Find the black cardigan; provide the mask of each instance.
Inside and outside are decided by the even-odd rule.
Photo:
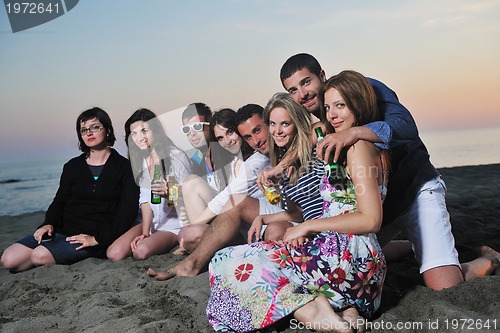
[[[138,210],[139,187],[135,183],[129,160],[125,158],[112,148],[111,154],[106,162],[98,179],[95,180],[83,154],[68,161],[64,166],[57,192],[46,213],[43,225],[53,225],[56,232],[69,236],[83,233],[94,236],[99,245],[85,248],[96,257],[104,257],[108,246],[132,226],[137,216]]]

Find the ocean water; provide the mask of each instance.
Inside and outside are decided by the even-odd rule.
[[[437,168],[461,166],[476,165],[493,164],[500,163],[500,127],[492,128],[473,129],[427,132],[421,132],[420,136],[429,151],[431,161]]]
[[[40,211],[45,211],[53,199],[58,187],[59,181],[63,166],[66,161],[62,160],[55,160],[51,161],[38,161],[22,162],[0,163],[0,216],[11,215],[18,215],[24,213]]]
[[[60,176],[65,160],[0,163],[0,216],[9,215],[13,216],[25,213],[47,210],[57,190]],[[432,132],[422,132],[420,136],[426,145],[430,153],[432,162],[437,168],[500,163],[500,128],[489,128],[487,129],[478,129]]]

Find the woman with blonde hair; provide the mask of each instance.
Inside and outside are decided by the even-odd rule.
[[[311,125],[311,120],[309,114],[304,112],[304,108],[294,102],[288,93],[276,93],[270,100],[267,105],[263,114],[264,120],[269,126],[268,141],[271,147],[269,154],[272,165],[277,165],[281,160],[285,159],[290,162],[285,169],[290,172],[289,176],[291,184],[295,184],[300,176],[300,166],[306,166],[312,157],[312,143],[309,136]],[[296,134],[291,142],[286,146],[279,146],[276,142],[276,140],[272,134],[273,129],[277,128],[278,124],[270,120],[271,112],[277,109],[283,110],[288,113],[294,127],[296,127]]]

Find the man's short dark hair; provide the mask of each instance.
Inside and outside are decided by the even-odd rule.
[[[280,78],[282,83],[296,72],[306,67],[311,73],[317,75],[319,78],[322,69],[321,66],[316,58],[309,54],[304,53],[300,53],[290,57],[283,65],[280,71]]]
[[[193,103],[189,104],[187,108],[183,111],[182,116],[182,121],[187,120],[192,118],[196,116],[204,116],[204,121],[206,122],[210,122],[212,118],[212,111],[206,104],[198,102],[197,103]]]
[[[255,104],[247,104],[238,109],[235,120],[237,126],[242,123],[249,119],[254,115],[257,114],[262,118],[263,112],[264,110],[262,106]]]

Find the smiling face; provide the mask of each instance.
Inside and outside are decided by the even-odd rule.
[[[337,89],[331,88],[326,90],[324,96],[324,106],[326,114],[327,121],[332,125],[336,132],[339,132],[350,128],[354,126],[356,122],[356,118],[349,108],[340,94]]]
[[[83,140],[85,145],[90,148],[99,148],[103,145],[106,145],[106,131],[104,127],[100,121],[96,118],[93,118],[86,121],[82,121],[80,124],[80,128],[81,136]]]
[[[267,142],[267,136],[268,128],[261,116],[258,114],[254,114],[254,115],[238,125],[238,130],[243,138],[248,144],[252,149],[256,150],[265,155],[269,153],[269,148]]]
[[[290,94],[296,103],[303,106],[311,113],[319,112],[320,106],[318,95],[318,93],[324,81],[325,81],[324,72],[321,72],[320,77],[312,73],[306,68],[302,68],[283,81],[283,85]]]
[[[281,148],[289,148],[297,132],[295,124],[294,124],[288,111],[281,107],[277,107],[270,112],[269,121],[269,130],[277,146]]]
[[[130,125],[130,136],[137,147],[143,150],[150,148],[153,143],[154,138],[153,137],[152,132],[150,128],[148,123],[143,121],[136,121]]]
[[[239,153],[243,142],[241,137],[233,130],[222,126],[218,124],[216,124],[213,130],[214,131],[214,135],[220,146],[227,150],[232,154],[235,155]]]
[[[203,128],[202,131],[196,131],[192,127],[187,135],[188,140],[193,147],[197,149],[201,149],[207,146],[207,142],[209,142],[210,138],[210,129],[208,125],[202,123]],[[183,125],[192,125],[199,122],[203,123],[207,121],[204,116],[197,115],[189,119],[183,119]]]

